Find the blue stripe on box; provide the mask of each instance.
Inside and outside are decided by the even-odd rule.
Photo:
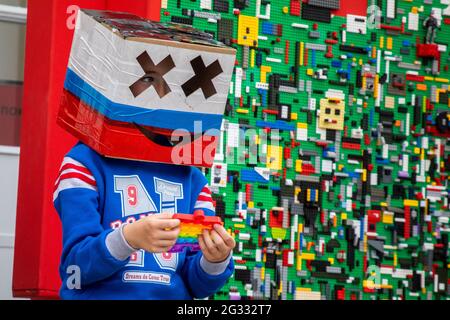
[[[216,134],[207,133],[210,135],[219,135],[223,117],[223,115],[208,114],[156,109],[146,109],[139,107],[116,103],[107,98],[82,79],[72,70],[68,68],[64,88],[70,92],[80,99],[80,100],[108,118],[112,120],[130,123],[136,123],[140,125],[172,130],[183,129],[194,133],[194,122],[198,121],[201,122],[201,131],[204,132],[211,129],[217,129]]]

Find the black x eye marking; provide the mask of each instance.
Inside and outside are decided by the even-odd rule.
[[[202,58],[199,56],[191,61],[191,65],[196,75],[181,86],[187,98],[192,94],[199,89],[202,89],[204,95],[206,99],[207,99],[216,94],[217,92],[212,80],[223,72],[222,68],[218,60],[206,67]]]
[[[175,67],[174,61],[170,55],[165,58],[156,66],[153,61],[145,50],[141,55],[136,58],[138,62],[146,74],[129,87],[132,93],[135,98],[142,94],[146,90],[153,86],[158,94],[160,98],[162,98],[172,91],[169,86],[163,77],[166,74],[170,71]]]

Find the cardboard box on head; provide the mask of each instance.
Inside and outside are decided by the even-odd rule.
[[[105,11],[80,10],[73,42],[58,119],[58,123],[77,138],[104,156],[132,160],[210,167],[213,163],[216,148],[220,135],[220,130],[235,62],[236,50],[214,40],[212,36],[185,25],[153,22],[130,14]]]

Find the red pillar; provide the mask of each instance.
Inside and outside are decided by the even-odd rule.
[[[13,279],[13,293],[15,297],[48,298],[58,298],[60,280],[58,271],[61,249],[61,226],[52,202],[54,183],[63,157],[76,142],[71,136],[57,126],[56,119],[70,51],[73,32],[68,26],[73,20],[73,11],[68,10],[74,5],[84,8],[95,9],[105,9],[129,12],[154,20],[159,20],[160,0],[134,0],[130,2],[118,0],[31,0],[28,3],[28,19],[27,23],[24,92],[23,105],[20,166]]]

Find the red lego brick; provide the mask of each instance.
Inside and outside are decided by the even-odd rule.
[[[416,52],[417,57],[424,58],[433,58],[436,60],[440,60],[440,53],[438,49],[438,45],[436,44],[417,44],[417,54]]]
[[[300,16],[300,8],[301,8],[300,4],[300,0],[291,0],[290,5],[290,14],[293,16]]]

